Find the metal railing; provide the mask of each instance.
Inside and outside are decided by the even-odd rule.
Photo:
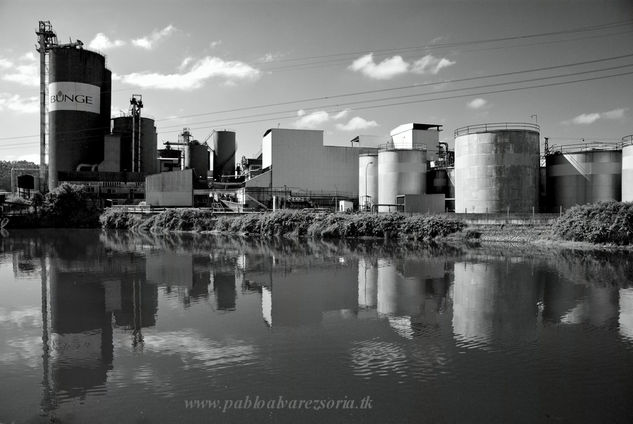
[[[595,151],[614,151],[621,150],[622,146],[622,143],[615,143],[593,142],[587,142],[585,143],[578,143],[562,145],[553,145],[549,146],[548,150],[547,155],[555,154],[570,153],[577,153]]]
[[[503,123],[488,123],[472,125],[458,128],[454,131],[454,137],[471,134],[482,133],[501,130],[523,130],[540,132],[540,128],[538,124],[517,122],[507,122]]]
[[[427,151],[427,145],[423,143],[413,143],[412,146],[400,147],[392,141],[388,141],[387,143],[381,144],[378,147],[378,151],[402,150],[422,150]]]
[[[621,141],[622,147],[626,146],[633,145],[633,134],[632,134],[624,137],[623,137]]]

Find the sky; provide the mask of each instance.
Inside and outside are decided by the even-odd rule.
[[[444,125],[440,138],[452,146],[454,129],[468,125],[495,122],[537,122],[552,146],[587,141],[616,142],[633,131],[633,2],[629,0],[198,0],[82,1],[0,0],[0,160],[39,160],[39,62],[35,48],[38,20],[50,20],[61,44],[80,39],[85,48],[103,53],[113,75],[112,116],[128,112],[131,95],[143,95],[143,115],[156,120],[159,142],[174,141],[185,126],[197,140],[206,140],[214,130],[235,130],[239,156],[257,156],[263,134],[269,127],[323,129],[325,145],[347,145],[356,135],[373,135],[386,142],[391,130],[401,124],[413,122]]]

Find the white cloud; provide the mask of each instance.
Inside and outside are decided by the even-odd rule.
[[[593,123],[601,119],[611,119],[609,120],[621,119],[625,116],[625,112],[628,111],[628,108],[619,108],[604,112],[600,112],[584,113],[577,116],[569,120],[561,122],[566,125],[572,124],[581,125],[588,125]]]
[[[8,93],[0,93],[0,111],[6,110],[15,112],[20,113],[35,113],[39,112],[39,97],[36,96],[32,97],[22,97],[16,94],[13,95]]]
[[[284,57],[285,55],[284,53],[274,52],[276,53],[270,52],[268,52],[263,56],[258,59],[258,62],[265,63],[270,63],[280,59]]]
[[[412,72],[419,74],[431,74],[436,75],[441,69],[450,66],[456,63],[445,58],[437,58],[429,54],[421,58],[413,63],[412,68]]]
[[[195,62],[188,71],[180,73],[165,74],[146,72],[128,74],[120,77],[123,82],[143,88],[190,90],[201,87],[206,80],[212,78],[223,78],[228,83],[234,83],[238,81],[252,81],[258,79],[262,73],[258,70],[243,62],[237,61],[225,61],[216,57],[205,57]]]
[[[295,127],[301,129],[314,129],[325,123],[329,121],[330,119],[328,112],[322,110],[313,112],[308,114],[303,110],[299,110],[296,114],[300,117],[294,124]]]
[[[7,59],[0,58],[0,68],[7,70],[2,77],[3,80],[17,83],[22,85],[35,87],[39,86],[39,65],[34,54],[30,52],[23,55],[19,58],[20,63],[16,65],[15,63]]]
[[[590,113],[588,114],[582,114],[575,117],[570,121],[575,124],[590,124],[600,119],[601,116],[600,113]]]
[[[176,29],[173,25],[169,25],[161,30],[155,30],[149,35],[132,40],[133,45],[147,50],[151,50],[155,45],[158,42],[162,39],[172,34]]]
[[[472,109],[480,109],[487,105],[488,102],[485,99],[481,98],[476,98],[469,102],[467,106]]]
[[[350,110],[349,109],[345,109],[341,111],[334,115],[333,119],[336,120],[342,119],[348,116],[350,112]]]
[[[180,71],[184,70],[190,64],[193,59],[192,57],[185,57],[181,63],[178,68]]]
[[[37,60],[36,57],[35,53],[34,53],[30,51],[28,52],[23,54],[20,58],[20,60],[27,61],[33,61]]]
[[[8,69],[12,68],[14,64],[10,60],[0,57],[0,69]]]
[[[408,72],[409,64],[403,60],[401,56],[394,56],[383,61],[377,64],[374,61],[372,52],[355,60],[348,68],[353,71],[360,72],[371,78],[380,80],[389,79]]]
[[[89,48],[96,50],[105,50],[113,48],[120,47],[126,44],[124,40],[110,40],[106,35],[102,33],[98,33],[89,43]]]
[[[370,53],[355,60],[348,68],[353,71],[360,72],[369,77],[375,79],[390,79],[396,76],[410,72],[418,74],[436,74],[442,69],[456,63],[446,58],[438,58],[429,54],[419,59],[412,64],[409,63],[400,56],[394,56],[376,64],[373,58],[373,53]]]
[[[222,40],[215,40],[210,43],[210,48],[214,48],[222,44]]]
[[[620,109],[616,109],[609,111],[603,113],[602,116],[607,119],[621,119],[623,118],[625,113],[628,109],[629,108],[618,108]]]
[[[337,124],[336,126],[339,130],[346,131],[355,131],[367,129],[372,128],[378,126],[377,122],[372,120],[370,121],[364,119],[364,118],[356,116],[352,118],[345,124]]]

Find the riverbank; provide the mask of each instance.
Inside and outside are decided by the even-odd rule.
[[[520,219],[504,217],[480,219],[451,214],[407,216],[403,214],[333,213],[287,210],[261,214],[219,215],[204,209],[169,209],[156,214],[138,214],[119,209],[109,209],[99,218],[103,229],[119,229],[158,234],[180,232],[211,233],[265,238],[274,237],[330,239],[374,239],[427,241],[431,240],[458,243],[535,245],[543,248],[558,247],[585,250],[630,250],[633,243],[633,208],[630,204],[619,202],[602,202],[597,204],[574,207],[558,218],[551,215],[538,215],[532,218],[526,217]]]

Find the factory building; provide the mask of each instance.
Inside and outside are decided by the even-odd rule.
[[[302,200],[332,203],[337,199],[357,200],[359,191],[359,155],[376,152],[376,147],[364,146],[328,146],[323,144],[323,130],[307,130],[274,128],[266,131],[262,140],[262,172],[245,183],[246,194],[265,204],[272,201],[273,196],[289,201]]]
[[[623,150],[619,144],[584,143],[562,146],[551,146],[546,155],[546,175],[547,203],[549,212],[556,212],[567,209],[575,205],[579,205],[607,200],[620,200],[624,189],[622,182],[623,174]]]
[[[495,213],[504,212],[525,213],[539,210],[539,174],[540,158],[539,149],[540,131],[538,125],[527,123],[495,123],[469,126],[455,129],[455,211],[459,213]]]

